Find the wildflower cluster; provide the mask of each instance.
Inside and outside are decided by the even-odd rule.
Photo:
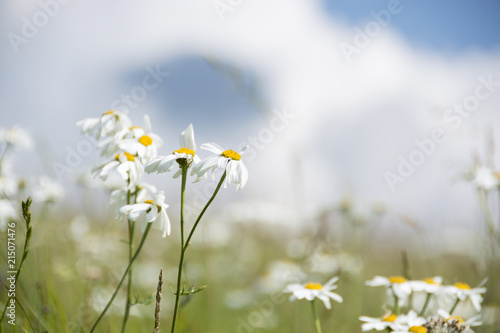
[[[384,277],[377,276],[365,283],[369,286],[381,286],[385,287],[388,295],[392,301],[393,305],[390,310],[381,317],[377,318],[362,316],[358,318],[365,323],[361,324],[362,331],[379,331],[387,329],[400,333],[411,332],[415,333],[460,332],[464,331],[472,332],[471,327],[481,326],[480,315],[470,316],[466,319],[455,314],[459,304],[463,304],[465,310],[469,304],[477,312],[481,311],[482,296],[487,290],[481,286],[487,281],[485,279],[478,287],[474,288],[463,282],[458,282],[452,285],[442,285],[443,278],[438,276],[419,280],[408,280],[401,276]],[[469,312],[461,311],[468,314]]]
[[[152,131],[151,124],[148,116],[144,117],[142,126],[134,126],[126,113],[118,111],[109,111],[96,118],[88,118],[78,122],[83,134],[95,137],[101,150],[101,155],[107,157],[107,161],[93,168],[92,172],[95,177],[105,181],[112,171],[118,173],[123,181],[122,186],[111,193],[111,204],[117,208],[117,219],[125,217],[128,222],[129,246],[129,264],[124,275],[111,299],[92,329],[93,331],[110,306],[127,275],[128,275],[128,286],[122,330],[124,330],[132,303],[131,294],[133,263],[140,251],[150,229],[152,228],[160,230],[164,238],[171,233],[171,224],[167,213],[168,205],[163,191],[159,191],[153,186],[142,181],[144,173],[153,173],[164,174],[170,172],[177,166],[178,170],[174,173],[173,178],[181,177],[181,212],[180,216],[181,242],[181,252],[179,264],[175,306],[172,323],[172,331],[174,331],[180,304],[180,297],[202,291],[203,287],[189,291],[181,290],[183,260],[192,236],[203,215],[222,185],[235,184],[238,190],[243,188],[248,180],[248,172],[240,158],[243,151],[225,150],[215,143],[204,143],[200,147],[215,154],[203,160],[197,155],[193,125],[191,123],[180,135],[180,147],[167,156],[158,156],[158,149],[164,145],[162,139]],[[191,169],[191,175],[196,177],[194,182],[198,182],[210,175],[214,178],[217,170],[223,170],[222,176],[214,193],[194,223],[187,237],[184,232],[184,199],[188,169]],[[143,236],[138,246],[134,249],[134,233],[136,224],[141,221]]]

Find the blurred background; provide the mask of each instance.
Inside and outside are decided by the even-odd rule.
[[[356,274],[367,261],[399,273],[402,248],[425,262],[437,251],[455,256],[470,255],[460,272],[470,276],[473,284],[486,275],[486,261],[476,260],[490,250],[481,248],[488,236],[476,186],[465,180],[467,173],[479,164],[498,171],[500,167],[500,19],[499,1],[431,0],[346,1],[294,0],[133,1],[27,0],[0,2],[0,127],[20,126],[34,137],[35,150],[17,153],[10,167],[20,177],[32,178],[46,175],[60,184],[66,194],[47,209],[70,229],[61,233],[61,239],[94,232],[102,238],[111,230],[121,230],[108,207],[108,190],[90,178],[90,168],[103,161],[91,140],[82,136],[75,122],[113,110],[126,111],[137,125],[147,113],[152,121],[153,131],[165,140],[159,154],[166,155],[178,148],[178,134],[193,122],[197,144],[214,141],[226,148],[238,149],[249,143],[250,150],[244,160],[250,175],[246,188],[235,194],[233,186],[221,194],[200,237],[217,252],[239,243],[232,230],[254,230],[252,242],[233,259],[240,262],[262,241],[275,240],[264,251],[251,277],[271,274],[274,260],[308,258],[321,246],[330,254],[343,255]],[[166,191],[176,233],[179,184],[167,176],[149,176],[147,181]],[[58,265],[59,273],[70,282],[82,273],[101,281],[99,262],[85,263],[73,273],[71,264]],[[245,288],[235,288],[225,304],[233,309],[253,304]],[[188,202],[194,209],[208,187],[189,185]],[[488,198],[494,217],[500,215],[498,190]],[[422,264],[427,274],[448,274],[436,262],[432,269]],[[379,245],[380,252],[371,252],[362,241],[369,239]],[[217,265],[234,265],[234,261],[213,254]],[[384,273],[383,269],[364,271],[366,278]],[[360,326],[355,322],[343,327],[349,332]],[[157,277],[156,270],[149,278],[153,287]],[[452,281],[458,274],[453,269],[447,277]],[[337,271],[330,265],[326,276]],[[348,252],[346,242],[357,249]],[[357,238],[358,248],[349,242]],[[118,262],[116,273],[124,266]]]

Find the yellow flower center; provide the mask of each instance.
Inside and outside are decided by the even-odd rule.
[[[432,278],[427,278],[423,280],[425,283],[429,284],[438,285],[438,283]]]
[[[152,200],[145,200],[144,203],[150,204],[154,204],[154,201]]]
[[[382,319],[382,321],[389,322],[393,322],[397,319],[397,315],[391,313],[387,315]]]
[[[113,113],[116,112],[111,110],[106,112],[101,116],[103,116],[108,115]]]
[[[184,154],[188,154],[193,156],[195,155],[195,151],[194,150],[182,147],[182,148],[173,152],[175,155],[175,153]]]
[[[129,161],[133,161],[135,160],[135,156],[129,153],[125,152],[124,151],[123,155],[126,156],[127,160]],[[117,154],[115,157],[115,158],[118,162],[121,154]]]
[[[138,141],[142,144],[147,147],[148,146],[150,146],[153,142],[153,141],[149,136],[145,135],[142,135],[144,136],[140,137]]]
[[[454,284],[454,286],[460,289],[465,290],[470,290],[471,288],[468,284],[460,282],[458,282]]]
[[[427,331],[427,329],[425,327],[421,326],[413,326],[409,328],[409,332],[416,333],[426,333]]]
[[[464,321],[461,317],[457,316],[451,316],[446,320],[449,321],[458,321],[459,324],[463,323]]]
[[[137,126],[132,126],[128,129],[132,130],[135,129],[141,129],[141,127]]]
[[[318,283],[313,283],[309,282],[305,287],[306,289],[315,290],[320,290],[322,289],[322,285]]]
[[[392,283],[397,283],[399,284],[407,282],[407,281],[404,277],[400,276],[391,276],[393,277],[389,277],[389,281]]]
[[[222,156],[227,157],[225,158],[230,158],[237,161],[241,159],[241,155],[233,150],[231,149],[222,152]]]

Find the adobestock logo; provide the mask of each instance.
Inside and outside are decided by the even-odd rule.
[[[37,5],[41,8],[35,12],[30,18],[26,17],[21,17],[22,25],[20,33],[21,34],[10,32],[6,35],[10,42],[11,46],[15,53],[19,53],[21,45],[27,44],[39,34],[40,29],[44,28],[50,21],[53,18],[59,13],[62,5],[68,4],[71,0],[39,0]]]
[[[398,155],[398,165],[395,172],[387,171],[383,175],[391,191],[394,192],[398,183],[403,183],[417,171],[417,168],[423,165],[427,159],[431,157],[436,151],[439,145],[447,141],[448,137],[447,130],[441,127],[436,127],[431,132],[430,137],[419,140],[414,140],[415,148],[406,157],[402,155]],[[492,96],[500,86],[500,82],[493,81],[493,77],[491,74],[486,78],[482,76],[477,78],[478,82],[474,90],[473,94],[466,96],[461,103],[455,103],[452,107],[447,109],[443,114],[443,122],[448,125],[450,130],[456,130],[460,128],[464,120],[470,117],[479,108],[481,101],[485,101]]]
[[[390,0],[387,4],[386,8],[378,11],[372,10],[370,13],[374,19],[369,21],[365,24],[363,29],[356,27],[353,29],[355,33],[352,43],[341,42],[339,46],[348,64],[352,62],[352,56],[360,53],[371,44],[372,40],[378,37],[381,33],[383,28],[387,27],[391,23],[393,16],[400,14],[403,10],[403,6],[399,0]]]

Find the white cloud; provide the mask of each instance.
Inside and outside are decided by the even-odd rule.
[[[259,195],[288,202],[299,198],[312,204],[336,199],[341,191],[352,190],[366,200],[385,198],[391,206],[425,219],[454,221],[458,217],[464,220],[472,217],[471,210],[475,203],[465,185],[452,186],[454,175],[471,162],[470,156],[475,149],[481,149],[486,131],[493,127],[498,131],[500,88],[481,104],[477,111],[455,131],[442,121],[442,112],[472,94],[478,82],[477,77],[491,75],[500,82],[500,54],[492,52],[467,53],[451,56],[414,48],[389,25],[348,64],[339,46],[341,42],[352,42],[353,28],[335,21],[323,12],[317,1],[305,0],[242,1],[221,20],[211,1],[91,1],[71,0],[25,45],[20,45],[20,53],[9,52],[8,40],[4,38],[1,85],[4,89],[0,103],[2,110],[18,110],[6,116],[7,123],[22,123],[46,134],[53,143],[57,141],[53,132],[76,141],[79,134],[73,123],[77,119],[94,115],[109,107],[124,72],[159,62],[165,63],[190,54],[211,55],[252,72],[261,80],[272,107],[285,107],[300,116],[264,150],[252,164],[249,188]],[[399,184],[395,193],[390,192],[383,175],[386,170],[396,172],[399,154],[406,156],[415,149],[414,140],[428,138],[435,127],[442,127],[450,137],[404,184]],[[41,8],[36,3],[20,12],[11,1],[3,7],[20,20],[10,19],[3,34],[20,31],[22,16],[30,17]],[[248,126],[240,140],[258,132],[260,128]],[[157,110],[162,107],[146,100],[141,109]],[[58,158],[64,158],[64,147],[55,147]],[[157,124],[162,131],[169,131],[169,124]],[[300,167],[288,167],[295,160],[300,160]],[[272,189],[263,188],[264,184],[273,184]],[[279,177],[279,169],[288,170]],[[43,121],[45,130],[38,129]]]

